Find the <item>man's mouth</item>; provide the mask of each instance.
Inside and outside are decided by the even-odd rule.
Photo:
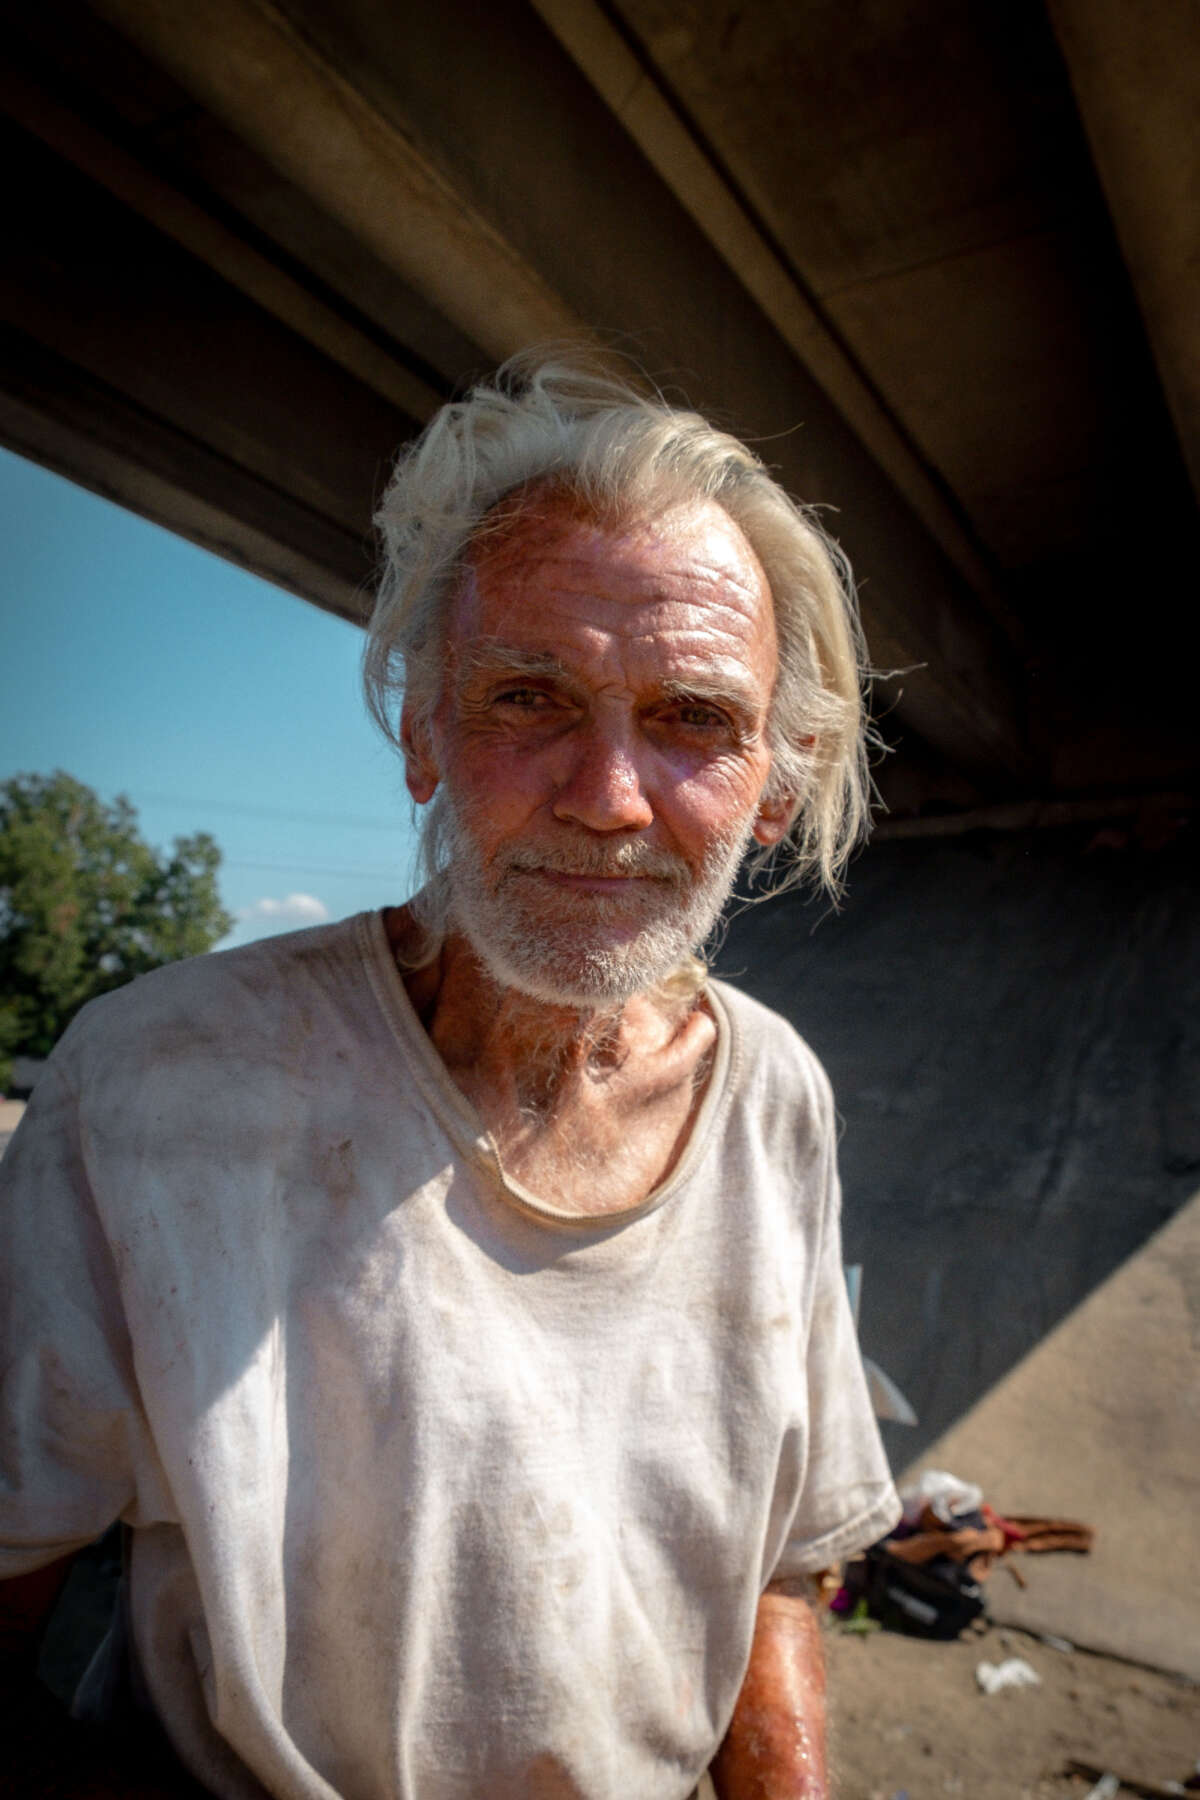
[[[618,893],[636,883],[650,882],[671,886],[684,886],[688,874],[676,859],[660,852],[644,852],[636,856],[612,857],[569,856],[562,852],[538,856],[527,853],[515,855],[509,862],[506,873],[535,876],[550,883],[575,890]]]
[[[537,875],[554,885],[575,891],[605,893],[617,893],[627,890],[634,884],[654,880],[661,882],[664,878],[638,872],[600,873],[592,871],[576,871],[544,869],[518,871]]]

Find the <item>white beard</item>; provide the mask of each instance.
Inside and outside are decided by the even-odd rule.
[[[490,866],[483,865],[475,838],[462,819],[451,795],[443,788],[437,834],[443,854],[449,914],[496,981],[548,1004],[592,1010],[621,1003],[660,984],[711,934],[733,889],[740,864],[752,837],[753,818],[711,843],[698,874],[679,855],[654,849],[635,839],[611,845],[583,835],[543,846],[526,843],[501,852]],[[537,870],[601,876],[637,874],[643,877],[620,894],[592,894],[557,887],[538,876]]]

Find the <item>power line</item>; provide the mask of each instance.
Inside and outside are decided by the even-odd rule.
[[[349,826],[360,829],[403,831],[405,822],[400,814],[391,819],[365,818],[341,814],[330,815],[264,806],[247,803],[155,794],[142,794],[135,803],[140,807],[157,805],[176,806],[234,813],[250,816],[329,826]]]
[[[389,869],[356,869],[308,862],[264,861],[222,856],[221,869],[241,868],[300,874],[324,875],[369,880],[394,881],[406,872],[399,864]]]

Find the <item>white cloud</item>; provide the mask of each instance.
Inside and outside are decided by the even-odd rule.
[[[223,949],[230,948],[278,933],[323,923],[331,917],[329,909],[323,901],[311,894],[296,892],[282,897],[264,896],[247,905],[235,909],[236,922],[232,931],[214,948]]]
[[[249,906],[240,908],[237,916],[243,923],[253,923],[279,929],[320,923],[329,920],[329,908],[318,898],[308,893],[290,893],[281,899],[267,896],[261,897]]]

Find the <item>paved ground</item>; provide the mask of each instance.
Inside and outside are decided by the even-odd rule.
[[[944,1800],[1085,1800],[1094,1779],[1066,1772],[1070,1758],[1144,1782],[1181,1782],[1193,1773],[1200,1753],[1200,1693],[1180,1678],[1149,1672],[1115,1659],[1052,1649],[1035,1637],[1015,1630],[994,1629],[953,1643],[935,1643],[882,1632],[859,1639],[832,1634],[828,1650],[831,1705],[831,1747],[837,1800]],[[1029,1662],[1040,1684],[985,1697],[974,1675],[980,1661],[999,1663],[1016,1655]],[[1122,1800],[1137,1791],[1122,1785]]]

